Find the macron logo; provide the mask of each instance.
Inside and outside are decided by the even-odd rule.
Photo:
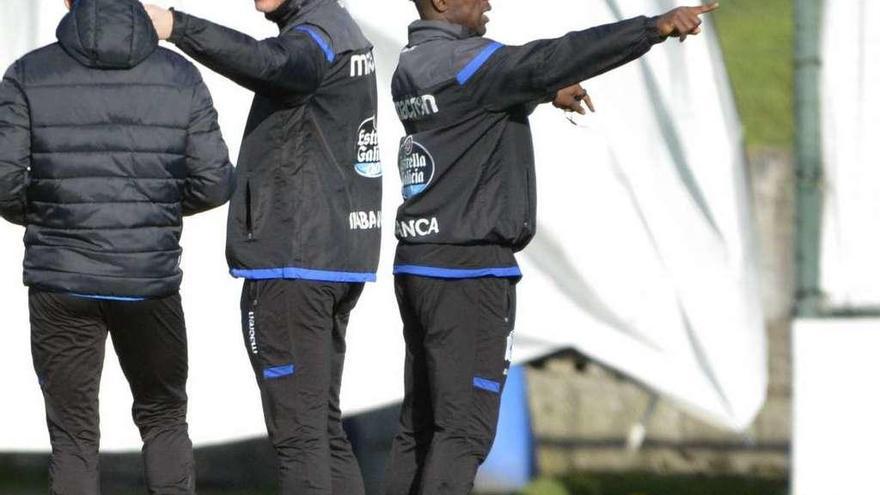
[[[434,95],[424,95],[395,102],[395,106],[398,114],[401,121],[414,120],[418,120],[425,117],[439,113],[439,108]]]
[[[253,354],[258,354],[258,349],[256,341],[255,330],[255,315],[254,311],[248,311],[248,334],[250,349]]]
[[[375,63],[373,53],[370,52],[365,54],[355,55],[351,56],[350,69],[350,77],[354,78],[357,77],[361,77],[375,73]]]

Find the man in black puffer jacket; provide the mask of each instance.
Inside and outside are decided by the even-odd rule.
[[[151,493],[194,493],[192,450],[186,423],[187,359],[185,325],[179,296],[182,217],[220,206],[229,199],[233,186],[233,170],[208,90],[194,66],[173,52],[157,47],[158,38],[142,5],[134,0],[77,0],[56,30],[59,42],[34,51],[13,64],[0,85],[0,214],[9,221],[25,226],[24,283],[29,286],[33,360],[44,396],[53,452],[50,465],[51,493],[98,494],[98,391],[106,336],[109,331],[134,397],[133,416],[143,437],[146,480]]]

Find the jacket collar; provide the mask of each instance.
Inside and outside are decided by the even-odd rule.
[[[291,24],[306,13],[326,2],[328,0],[287,0],[275,10],[264,15],[268,20],[278,25],[279,29],[283,29]]]
[[[409,47],[416,46],[430,41],[439,40],[458,40],[465,39],[477,36],[466,27],[444,21],[430,20],[419,20],[409,24]]]

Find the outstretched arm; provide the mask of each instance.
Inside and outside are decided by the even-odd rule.
[[[521,46],[496,46],[494,52],[489,52],[487,65],[477,72],[474,85],[478,95],[490,108],[501,109],[533,101],[551,101],[558,91],[618,67],[642,56],[654,45],[673,35],[683,40],[688,36],[699,34],[701,22],[699,16],[715,10],[718,4],[698,7],[681,7],[654,18],[640,17],[570,33],[558,39],[540,40]],[[491,50],[492,44],[485,49]]]
[[[25,225],[27,175],[31,160],[31,138],[30,115],[27,101],[18,81],[17,66],[13,65],[6,74],[0,84],[0,216],[13,223],[20,225]]]
[[[293,30],[276,37],[259,41],[241,32],[177,11],[172,11],[148,4],[146,8],[160,38],[172,42],[188,55],[216,72],[257,93],[278,96],[288,96],[292,93],[307,94],[316,90],[329,66],[328,54],[318,45],[317,33],[298,30]]]

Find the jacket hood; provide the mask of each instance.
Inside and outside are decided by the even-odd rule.
[[[267,19],[275,23],[282,29],[291,23],[295,19],[307,11],[316,6],[326,2],[328,0],[288,0],[273,11],[264,15]]]
[[[62,20],[57,29],[56,35],[61,45],[69,55],[85,66],[103,69],[131,69],[151,55],[158,45],[158,36],[147,13],[138,0],[74,0],[73,8]]]

